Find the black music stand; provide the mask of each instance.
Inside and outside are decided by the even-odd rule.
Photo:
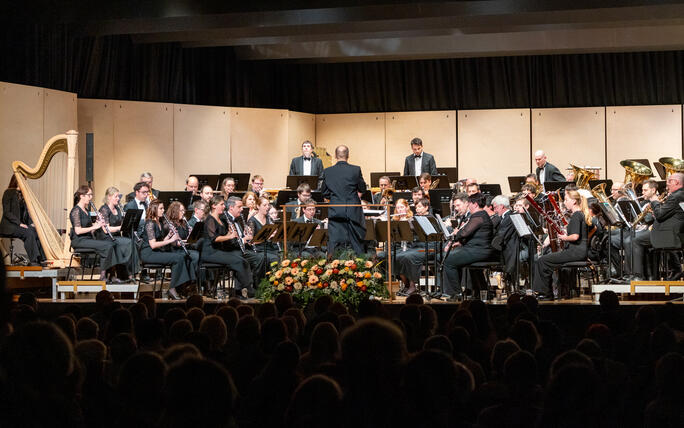
[[[405,199],[409,204],[412,200],[412,192],[408,191],[409,192],[405,192],[401,191],[403,192],[394,192],[392,196],[392,202],[396,204],[396,201],[400,199]]]
[[[390,176],[391,183],[395,182],[395,191],[402,190],[407,190],[409,191],[418,185],[418,177],[414,176]]]
[[[396,263],[396,244],[402,241],[411,242],[413,241],[413,233],[408,222],[409,221],[395,221],[390,223],[390,231],[392,242],[392,253],[393,257],[392,262]],[[377,221],[375,224],[375,233],[378,242],[385,242],[385,257],[388,261],[387,240],[388,242],[387,221]],[[388,275],[388,280],[391,284],[392,279]]]
[[[522,186],[527,183],[526,182],[526,176],[509,176],[508,178],[509,188],[511,193],[518,193],[522,191]]]
[[[313,231],[307,246],[319,248],[323,252],[325,252],[324,249],[327,245],[328,241],[328,230],[323,228],[319,229],[318,228]]]
[[[189,245],[195,244],[201,239],[204,228],[204,222],[199,221],[192,228],[192,230],[190,234],[186,240],[186,243]]]
[[[305,183],[309,184],[310,188],[314,190],[318,188],[319,177],[311,175],[307,176],[301,175],[288,175],[286,181],[286,187],[290,189],[296,190],[301,183]]]
[[[548,181],[544,183],[544,190],[547,192],[559,190],[564,190],[567,185],[575,185],[574,181],[552,182]]]
[[[131,242],[132,255],[137,253],[137,246],[142,239],[139,237],[137,232],[139,228],[141,219],[145,211],[141,209],[130,209],[126,211],[120,230],[123,236],[128,237]],[[137,263],[132,263],[132,270],[137,270]]]
[[[387,177],[396,176],[400,176],[401,172],[396,171],[398,172],[371,172],[370,175],[370,186],[373,187],[379,187],[379,181],[380,177],[387,176]]]
[[[376,236],[374,222],[372,219],[365,219],[366,228],[366,232],[364,237],[363,240],[366,241],[377,241]]]
[[[450,183],[456,183],[458,180],[458,168],[456,167],[438,167],[437,170],[439,174],[440,175],[444,175],[447,177],[447,181]]]
[[[654,167],[660,177],[661,180],[666,180],[667,176],[667,172],[664,166],[664,165],[659,162],[654,162]]]
[[[263,251],[263,258],[264,262],[262,268],[262,277],[266,276],[268,262],[267,251],[267,242],[269,242],[272,235],[275,237],[279,229],[282,230],[282,223],[280,224],[267,224],[262,227],[257,234],[253,237],[252,241],[253,245],[264,244],[262,245]]]
[[[189,191],[160,191],[157,199],[162,202],[167,209],[171,203],[177,201],[181,203],[184,207],[188,207],[192,202],[193,193]]]
[[[417,236],[418,240],[425,243],[425,256],[424,260],[425,274],[425,292],[427,296],[430,296],[428,284],[429,276],[429,260],[430,242],[441,242],[445,237],[442,227],[437,224],[437,218],[430,216],[414,216],[413,229]],[[434,244],[435,256],[434,261],[435,283],[435,289],[437,286],[437,249],[438,245]]]
[[[197,186],[200,191],[203,186],[208,185],[212,187],[212,189],[217,190],[220,185],[219,174],[191,174],[191,176],[195,176],[198,180],[199,185]]]
[[[598,204],[601,211],[601,219],[603,220],[604,226],[609,226],[605,229],[608,234],[608,247],[607,251],[608,265],[608,269],[607,276],[610,283],[616,282],[611,273],[612,259],[612,244],[610,238],[610,226],[614,226],[620,229],[621,249],[623,246],[623,228],[624,222],[615,209],[607,202],[599,202]],[[619,277],[623,276],[623,268],[622,263],[620,263]]]
[[[442,215],[450,211],[448,208],[450,204],[451,199],[453,192],[451,189],[447,188],[448,189],[433,189],[429,191],[430,204],[434,213],[438,213]],[[447,207],[447,211],[443,211],[444,205],[445,203]]]
[[[219,186],[222,181],[226,178],[230,177],[235,180],[235,190],[244,192],[248,190],[249,183],[251,173],[220,173],[219,176]],[[221,190],[223,189],[218,189],[218,185],[216,190]]]
[[[604,180],[589,180],[588,184],[591,190],[592,189],[601,184],[605,183],[605,187],[604,187],[609,194],[613,183],[612,179],[606,179]]]
[[[501,184],[479,184],[480,193],[485,194],[483,195],[497,196],[502,194]]]
[[[291,222],[293,226],[292,225],[291,229],[288,223],[288,241],[294,245],[298,244],[298,256],[301,257],[304,248],[317,226],[317,224],[313,223],[303,223]]]

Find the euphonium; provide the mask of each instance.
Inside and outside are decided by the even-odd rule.
[[[625,176],[624,181],[625,185],[628,183],[634,183],[632,189],[635,189],[636,186],[652,176],[652,172],[650,168],[643,164],[635,161],[629,160],[624,160],[619,163],[625,170]]]
[[[606,183],[605,182],[598,185],[591,189],[592,195],[602,204],[614,215],[614,218],[620,218],[619,216],[610,202],[609,197],[606,195],[605,190]]]
[[[591,171],[587,169],[578,167],[570,163],[570,165],[574,172],[575,180],[576,185],[578,189],[590,189],[589,184],[589,180],[594,179],[596,175]]]
[[[668,157],[659,158],[659,162],[665,167],[666,171],[666,175],[665,179],[669,178],[669,176],[675,173],[680,172],[680,173],[684,172],[684,160],[676,158]]]

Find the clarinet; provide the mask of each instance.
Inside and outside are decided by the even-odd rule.
[[[162,215],[168,226],[171,233],[171,235],[175,235],[177,237],[177,241],[180,245],[184,252],[185,252],[186,256],[190,257],[190,254],[185,244],[178,233],[178,232],[175,226],[170,221],[165,214],[162,214]]]
[[[185,217],[182,217],[183,220],[188,228],[188,235],[190,235],[192,231],[192,226],[189,225],[189,223]]]
[[[246,254],[245,245],[243,241],[240,237],[236,227],[233,222],[229,220],[228,216],[227,216],[224,211],[224,216],[228,227],[230,231],[231,232],[235,232],[242,254]]]
[[[92,202],[90,202],[90,205],[91,209],[95,209],[95,210],[97,217],[97,221],[104,223],[103,228],[107,236],[113,241],[115,241],[115,239],[112,234],[107,223],[106,223],[104,218],[102,214],[97,210],[94,208],[96,208]]]

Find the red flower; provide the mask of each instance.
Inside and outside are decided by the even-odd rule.
[[[368,286],[364,285],[361,287],[361,291],[363,292],[366,292],[367,291],[367,287]]]
[[[285,287],[286,291],[291,292],[293,291],[293,287],[290,285],[289,285]]]
[[[329,283],[328,282],[324,282],[323,284],[323,288],[327,288],[329,287]]]
[[[316,270],[316,274],[319,275],[321,275],[323,273],[323,269],[319,268]]]
[[[291,266],[292,268],[296,268],[298,265],[298,263],[294,262],[296,263],[292,263]]]
[[[339,274],[339,269],[335,268],[334,270],[333,268],[333,274]]]
[[[355,263],[353,264],[352,264],[350,268],[352,269],[350,270],[356,270],[357,268],[357,264]]]

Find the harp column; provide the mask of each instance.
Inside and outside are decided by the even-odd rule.
[[[66,132],[67,140],[67,167],[65,201],[64,207],[67,207],[65,211],[65,220],[66,230],[64,242],[65,247],[65,251],[69,251],[70,247],[70,236],[71,224],[69,220],[69,215],[70,209],[73,204],[73,194],[75,190],[75,173],[78,137],[78,132],[74,130],[70,130]]]

